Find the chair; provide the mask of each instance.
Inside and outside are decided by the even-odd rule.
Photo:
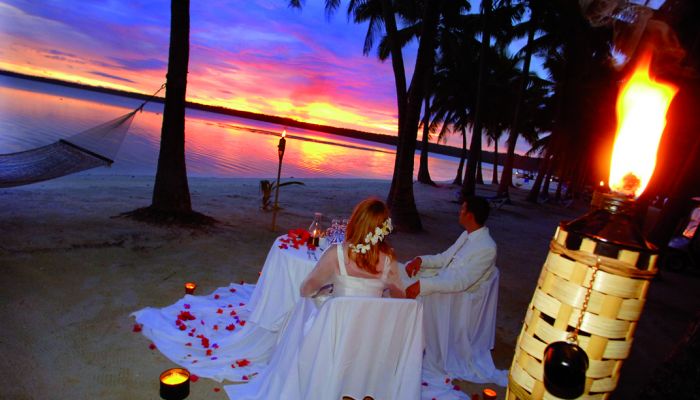
[[[368,397],[378,399],[419,399],[421,392],[421,367],[423,351],[422,306],[415,300],[380,298],[340,297],[330,299],[318,310],[311,299],[302,298],[290,318],[267,369],[248,384],[225,386],[229,397],[239,400],[250,399],[286,399],[313,400],[340,399],[344,396],[359,399]]]
[[[494,383],[505,387],[507,383],[507,371],[496,370],[490,351],[494,348],[497,303],[498,299],[499,272],[496,268],[490,277],[474,290],[455,293],[437,293],[422,297],[424,316],[424,332],[426,343],[426,350],[423,366],[427,376],[438,377],[448,376],[478,383]]]

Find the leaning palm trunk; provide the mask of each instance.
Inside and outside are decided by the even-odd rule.
[[[534,11],[529,22],[528,37],[526,47],[526,53],[522,72],[521,83],[518,93],[508,141],[508,150],[506,156],[502,177],[497,193],[500,196],[509,196],[509,187],[513,185],[512,180],[512,172],[515,155],[515,148],[517,143],[520,112],[526,90],[528,85],[530,66],[532,55],[532,45],[536,28],[536,23]]]
[[[421,81],[426,73],[432,73],[435,56],[435,38],[439,16],[439,8],[441,1],[426,2],[423,21],[423,30],[421,36],[412,83],[409,90],[403,123],[399,127],[398,143],[393,177],[387,201],[397,228],[406,231],[418,231],[422,229],[422,224],[415,203],[413,188],[413,172],[418,122],[420,118],[421,103],[424,95],[424,86]]]
[[[527,196],[526,200],[533,203],[537,203],[540,196],[540,191],[542,187],[543,181],[547,174],[548,170],[549,158],[548,154],[545,154],[545,156],[541,158],[538,168],[538,173],[531,189]],[[548,189],[548,185],[544,186],[549,190]]]
[[[454,185],[462,185],[463,180],[462,180],[464,164],[465,164],[465,158],[467,157],[466,138],[467,136],[465,128],[462,128],[461,137],[462,135],[462,149],[460,157],[460,160],[456,176],[453,182]]]
[[[425,107],[423,123],[423,134],[421,146],[421,151],[418,175],[417,180],[422,183],[426,184],[435,185],[430,176],[428,165],[428,156],[429,152],[428,147],[429,143],[430,105],[429,99],[426,95],[425,102]]]
[[[483,151],[479,151],[478,156],[477,170],[476,179],[476,183],[479,184],[484,184],[483,175]]]
[[[486,80],[486,64],[487,53],[491,38],[489,18],[491,13],[492,4],[492,0],[485,0],[482,2],[484,13],[484,26],[481,44],[479,68],[479,75],[477,83],[476,102],[470,150],[466,172],[461,193],[463,197],[474,195],[476,188],[477,170],[478,154],[481,150],[482,119],[482,114],[483,98],[485,95],[484,84]]]
[[[491,184],[498,184],[498,139],[497,137],[494,141],[494,156],[493,161],[492,180]]]

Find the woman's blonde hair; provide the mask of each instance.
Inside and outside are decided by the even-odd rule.
[[[359,203],[354,209],[347,227],[345,241],[351,245],[365,244],[365,239],[368,234],[374,233],[377,227],[381,229],[389,218],[390,214],[388,207],[380,200],[376,198],[368,198]],[[378,272],[377,267],[379,260],[380,253],[384,253],[393,260],[395,257],[393,249],[385,238],[370,246],[369,250],[360,253],[351,251],[349,256],[357,265],[361,269],[373,274]]]

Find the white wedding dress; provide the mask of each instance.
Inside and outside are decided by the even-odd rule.
[[[365,364],[373,364],[382,368],[386,362],[394,367],[399,361],[382,360],[380,355],[361,362],[355,357],[361,350],[356,347],[331,355],[318,355],[318,350],[342,337],[346,339],[352,332],[323,332],[318,326],[362,326],[366,315],[379,313],[378,318],[410,328],[401,330],[412,333],[406,337],[392,337],[392,332],[385,332],[383,337],[372,338],[376,343],[357,343],[357,346],[377,346],[384,349],[394,346],[403,346],[407,349],[412,349],[413,357],[407,356],[411,351],[406,351],[401,355],[411,359],[418,372],[422,356],[422,320],[415,317],[416,313],[398,311],[386,316],[381,304],[363,304],[360,314],[351,304],[328,302],[319,308],[319,304],[308,298],[302,298],[297,304],[286,326],[267,368],[247,384],[225,386],[225,390],[231,399],[241,400],[268,399],[326,399],[336,395],[333,390],[353,384],[347,368],[367,368]],[[386,280],[390,270],[390,260],[387,256],[380,278],[364,278],[348,275],[343,248],[340,244],[337,248],[339,273],[334,276],[332,298],[381,298],[387,286]],[[390,382],[368,382],[358,378],[357,390],[364,390],[369,387],[390,388],[403,386],[407,392],[412,384],[416,385],[414,392],[420,393],[419,373],[409,379],[411,383],[401,382],[392,386]],[[343,373],[335,374],[330,370],[337,367],[338,359],[351,359],[341,363],[345,369]],[[409,308],[412,304],[407,300],[385,299],[389,301],[406,302]],[[382,398],[399,398],[387,392]],[[326,320],[314,325],[317,318]],[[332,313],[327,308],[331,305],[335,307]],[[396,379],[406,379],[402,376]]]

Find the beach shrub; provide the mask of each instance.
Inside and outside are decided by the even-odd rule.
[[[262,196],[261,200],[262,204],[261,208],[266,211],[272,209],[271,199],[273,193],[277,187],[277,184],[268,180],[260,180],[260,191]],[[279,183],[279,187],[295,184],[304,185],[304,183],[299,181],[291,181],[287,182]]]

